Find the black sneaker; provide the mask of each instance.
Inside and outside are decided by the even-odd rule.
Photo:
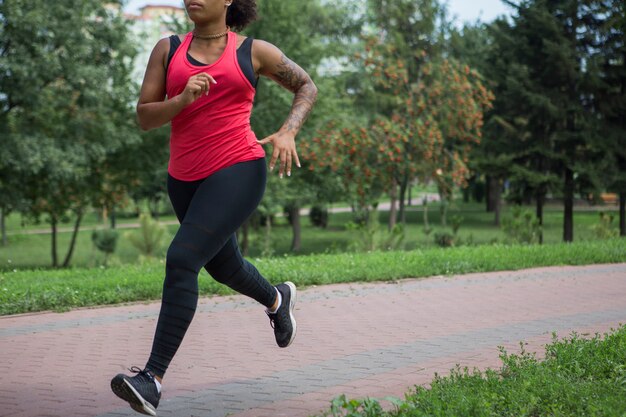
[[[156,416],[156,411],[161,395],[156,386],[154,374],[147,369],[143,370],[133,367],[128,370],[138,375],[130,377],[120,373],[111,380],[111,389],[120,398],[128,402],[133,410],[146,415]]]
[[[296,286],[291,282],[286,282],[276,286],[277,290],[281,293],[282,298],[282,302],[277,311],[273,313],[266,312],[270,320],[271,325],[274,330],[276,341],[279,347],[284,348],[288,347],[294,340],[296,333],[296,322],[293,315],[293,311],[296,300]]]

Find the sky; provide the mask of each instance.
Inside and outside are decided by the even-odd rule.
[[[457,17],[457,23],[461,24],[465,22],[474,22],[478,19],[485,22],[491,21],[499,15],[510,13],[510,9],[499,0],[447,0],[451,15]],[[183,0],[130,0],[125,10],[130,13],[136,13],[139,8],[148,4],[155,5],[170,5],[183,7]]]

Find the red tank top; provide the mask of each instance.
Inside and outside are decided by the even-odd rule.
[[[201,72],[206,72],[216,80],[218,84],[211,84],[208,96],[204,95],[180,112],[171,122],[170,153],[168,171],[171,176],[181,181],[193,181],[204,178],[221,169],[240,162],[248,161],[264,157],[265,153],[263,149],[256,141],[256,137],[250,126],[250,117],[254,100],[255,90],[243,73],[237,61],[237,33],[229,32],[227,39],[227,45],[222,55],[215,63],[205,66],[194,66],[187,60],[187,52],[193,37],[189,32],[172,58],[167,71],[166,90],[168,98],[172,98],[182,93],[190,77]]]

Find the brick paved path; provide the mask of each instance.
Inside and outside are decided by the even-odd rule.
[[[528,350],[542,352],[542,345],[550,341],[552,331],[564,337],[574,330],[584,333],[604,332],[626,322],[626,264],[550,268],[360,285],[333,285],[300,290],[297,308],[298,336],[290,349],[277,349],[267,318],[259,306],[240,296],[202,299],[191,327],[166,376],[159,416],[246,417],[284,416],[303,417],[328,409],[330,400],[343,392],[351,397],[401,396],[413,384],[427,384],[436,372],[445,373],[456,365],[485,368],[498,366],[498,345],[517,352],[521,339],[529,343]],[[63,416],[129,416],[136,415],[109,391],[110,377],[132,365],[143,366],[150,350],[159,304],[147,304],[0,318],[0,415],[6,417]]]

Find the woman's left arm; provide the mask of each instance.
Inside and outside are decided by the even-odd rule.
[[[255,40],[253,44],[253,64],[257,72],[273,80],[286,89],[294,93],[294,100],[289,115],[279,131],[258,142],[263,145],[271,142],[274,148],[269,167],[271,172],[279,158],[280,160],[279,174],[281,178],[285,172],[290,177],[292,161],[296,161],[296,166],[301,167],[296,150],[295,138],[311,111],[315,102],[318,90],[311,78],[302,68],[285,56],[278,48],[271,44],[260,40]]]

